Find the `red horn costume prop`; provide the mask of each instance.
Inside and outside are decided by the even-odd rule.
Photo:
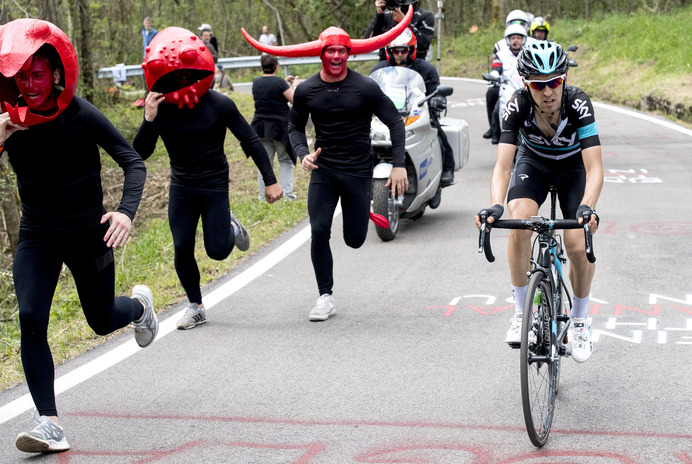
[[[367,39],[353,39],[343,30],[333,26],[328,28],[320,34],[318,40],[302,44],[283,46],[273,46],[262,44],[253,38],[241,27],[242,34],[251,45],[261,51],[272,55],[290,57],[303,57],[320,56],[325,47],[333,45],[342,45],[348,48],[350,55],[369,53],[385,46],[404,31],[408,25],[413,15],[413,8],[409,8],[405,18],[396,26],[383,34]]]
[[[371,219],[376,226],[383,228],[389,228],[390,226],[388,219],[381,215],[376,213],[370,212],[370,221]]]
[[[76,53],[67,35],[55,25],[47,21],[36,19],[25,19],[14,20],[0,27],[0,85],[0,100],[2,111],[8,113],[13,124],[28,126],[45,123],[53,120],[68,107],[74,96],[77,85],[79,68]],[[47,44],[55,48],[62,63],[64,74],[61,78],[63,89],[57,99],[58,107],[55,113],[48,115],[40,115],[32,113],[29,107],[23,102],[18,101],[20,93],[14,78],[19,71],[30,68],[33,56],[42,46]]]
[[[211,53],[205,44],[191,31],[178,27],[168,27],[159,32],[154,38],[146,49],[143,67],[147,86],[153,91],[164,94],[164,102],[175,104],[181,109],[184,105],[192,108],[209,89],[213,80],[215,65]],[[181,79],[181,72],[185,72],[187,81]],[[189,82],[189,85],[180,86],[180,82]]]

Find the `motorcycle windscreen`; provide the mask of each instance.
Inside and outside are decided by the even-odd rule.
[[[369,77],[378,83],[383,92],[390,98],[401,115],[406,116],[412,112],[414,103],[420,98],[425,96],[425,83],[420,74],[408,68],[397,66],[387,66],[372,73]]]

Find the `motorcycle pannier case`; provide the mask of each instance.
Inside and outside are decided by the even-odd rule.
[[[444,131],[453,150],[455,165],[455,171],[457,171],[463,167],[467,162],[469,158],[469,146],[468,125],[466,121],[464,120],[449,118],[441,118],[440,122]]]

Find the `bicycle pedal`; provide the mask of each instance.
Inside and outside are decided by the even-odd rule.
[[[515,349],[520,349],[520,343],[507,343],[510,348]]]

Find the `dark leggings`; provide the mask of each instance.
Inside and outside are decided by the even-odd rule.
[[[17,249],[13,265],[14,283],[18,302],[21,333],[21,357],[29,390],[40,415],[57,416],[54,388],[54,365],[47,337],[51,305],[63,263],[70,269],[76,285],[82,309],[89,325],[98,335],[106,335],[141,317],[144,309],[139,301],[126,297],[114,298],[114,283],[115,275],[112,249],[107,248],[103,239],[109,224],[105,224],[103,228],[84,234],[20,232]]]
[[[207,255],[214,260],[222,260],[228,257],[235,244],[235,236],[230,220],[230,205],[227,191],[206,191],[171,185],[169,197],[168,217],[174,245],[174,263],[177,274],[190,302],[200,304],[202,300],[199,269],[194,255],[196,232],[200,216],[202,221],[204,244]]]
[[[341,200],[344,242],[351,248],[359,248],[364,242],[367,236],[372,186],[372,177],[357,177],[340,173],[322,171],[318,168],[312,171],[308,195],[308,209],[312,233],[311,246],[311,256],[320,295],[332,293],[333,281],[333,261],[331,249],[329,244],[333,215],[340,197]]]

